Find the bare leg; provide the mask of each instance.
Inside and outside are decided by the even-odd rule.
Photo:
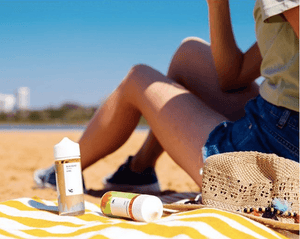
[[[137,153],[134,155],[130,165],[131,170],[135,172],[143,172],[146,168],[155,166],[156,162],[159,157],[164,151],[160,144],[157,140],[152,132],[153,131],[150,131],[144,143]]]
[[[211,53],[209,44],[198,38],[186,38],[176,52],[171,62],[167,76],[180,84],[190,91],[212,108],[230,120],[236,120],[244,115],[244,106],[248,100],[258,95],[258,88],[255,83],[250,87],[239,92],[229,93],[222,92],[217,81],[217,75]],[[151,130],[143,145],[134,157],[130,164],[132,171],[141,172],[149,167],[154,167],[156,161],[164,150],[156,139]]]
[[[187,172],[201,188],[201,178],[199,174],[199,170],[203,165],[201,157],[201,149],[212,129],[226,118],[209,107],[196,96],[186,89],[167,77],[147,66],[139,65],[132,68],[121,84],[112,94],[101,108],[97,112],[91,121],[79,142],[81,148],[82,162],[83,169],[116,150],[127,140],[135,128],[141,115],[145,117],[158,141],[175,162]]]

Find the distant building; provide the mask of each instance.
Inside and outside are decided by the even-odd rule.
[[[0,112],[3,112],[7,113],[13,111],[15,106],[16,100],[15,96],[13,95],[4,94],[0,94]]]
[[[16,96],[15,96],[12,94],[0,94],[0,112],[8,113],[11,112],[16,109],[21,110],[26,110],[29,108],[30,100],[30,91],[28,87],[22,87],[17,90]]]
[[[17,109],[22,110],[27,110],[29,108],[30,98],[30,91],[28,87],[22,87],[17,90]]]

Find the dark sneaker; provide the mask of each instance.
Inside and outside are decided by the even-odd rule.
[[[35,182],[38,187],[43,188],[51,188],[55,190],[56,190],[56,183],[55,166],[53,165],[48,168],[44,169],[39,169],[35,171],[33,177]],[[86,190],[84,180],[83,181],[83,188],[85,194],[86,192]]]
[[[34,180],[38,187],[43,188],[49,188],[56,189],[56,182],[55,169],[54,165],[53,165],[48,168],[44,169],[39,169],[35,171],[33,176]]]
[[[133,157],[129,156],[126,162],[120,166],[118,170],[113,174],[103,179],[104,188],[105,190],[124,191],[128,192],[151,193],[160,193],[160,188],[156,174],[154,168],[147,168],[144,172],[140,173],[134,172],[130,170],[129,166],[131,161]]]

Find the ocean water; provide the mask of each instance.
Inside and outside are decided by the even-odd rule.
[[[70,131],[84,131],[86,128],[86,126],[82,125],[58,125],[38,124],[39,125],[31,124],[0,124],[0,132],[3,131]],[[138,131],[148,130],[150,128],[147,126],[139,126],[135,129]]]

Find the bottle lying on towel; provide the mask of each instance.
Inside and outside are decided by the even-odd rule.
[[[143,194],[127,193],[123,192],[109,191],[102,196],[100,203],[100,208],[103,214],[110,217],[115,217],[128,218],[137,221],[145,222],[149,222],[154,221],[160,219],[163,213],[163,206],[162,202],[158,197],[150,195]]]

